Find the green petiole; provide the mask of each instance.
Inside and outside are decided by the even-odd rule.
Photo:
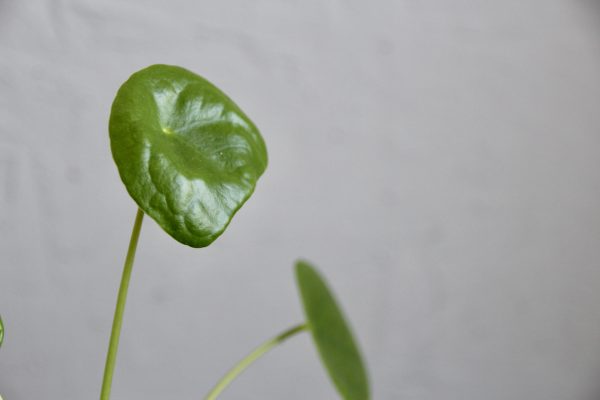
[[[117,355],[120,335],[128,290],[134,260],[144,214],[142,210],[138,209],[134,224],[126,257],[115,311],[107,356],[100,399],[103,400],[109,400]]]
[[[285,331],[273,338],[267,341],[258,347],[243,359],[236,364],[217,384],[206,396],[204,400],[215,400],[220,393],[239,375],[254,362],[274,347],[295,335],[308,329],[308,324],[299,324]]]

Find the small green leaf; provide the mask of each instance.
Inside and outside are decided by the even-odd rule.
[[[1,316],[0,319],[0,346],[2,345],[4,337],[4,328]]]
[[[344,400],[366,400],[370,399],[368,377],[358,348],[348,325],[339,306],[324,280],[311,265],[303,261],[298,261],[296,265],[296,278],[310,330],[319,353],[329,375]]]
[[[253,192],[257,181],[267,167],[267,154],[264,142],[257,128],[232,100],[207,80],[181,67],[164,65],[153,65],[135,73],[120,87],[112,106],[109,125],[112,153],[122,179],[129,193],[143,211],[152,218],[176,240],[193,247],[207,247],[224,231],[233,216]]]

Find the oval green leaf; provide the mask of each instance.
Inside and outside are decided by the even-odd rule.
[[[309,327],[322,361],[332,381],[344,400],[368,400],[370,397],[368,377],[360,352],[345,318],[332,293],[323,279],[313,266],[303,261],[298,261],[296,265],[296,278]]]
[[[112,106],[109,124],[112,153],[122,179],[129,193],[143,211],[155,220],[167,233],[180,242],[193,247],[205,247],[214,241],[225,229],[233,216],[253,192],[257,181],[267,167],[267,154],[264,142],[257,128],[231,99],[205,79],[181,67],[164,65],[153,65],[135,73],[120,87]]]
[[[0,348],[3,342],[4,336],[4,328],[1,316],[0,319]]]

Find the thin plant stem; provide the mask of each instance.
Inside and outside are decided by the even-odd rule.
[[[122,277],[118,294],[117,301],[107,355],[100,400],[109,400],[117,355],[120,335],[128,290],[133,265],[144,214],[142,210],[138,208],[124,265]]]
[[[308,324],[299,324],[287,330],[273,338],[265,342],[240,361],[230,370],[226,374],[208,394],[205,398],[205,400],[215,400],[220,393],[239,375],[254,362],[278,344],[280,344],[289,338],[299,333],[308,329]]]

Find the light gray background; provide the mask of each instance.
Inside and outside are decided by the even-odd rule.
[[[375,399],[462,400],[596,400],[600,394],[600,4],[594,0],[416,1],[138,1],[0,0],[0,311],[8,327],[5,345],[0,351],[0,391],[6,400],[97,399],[118,283],[135,209],[120,181],[110,155],[107,128],[109,108],[117,88],[133,71],[154,63],[180,64],[205,76],[233,97],[261,128],[270,152],[270,165],[253,196],[221,238],[210,248],[198,250],[179,245],[147,218],[143,229],[124,326],[113,399],[198,399],[241,356],[258,343],[302,318],[292,274],[292,262],[301,255],[317,263],[332,283],[351,318],[369,363]],[[230,388],[222,399],[336,399],[321,369],[307,334],[270,353]]]

